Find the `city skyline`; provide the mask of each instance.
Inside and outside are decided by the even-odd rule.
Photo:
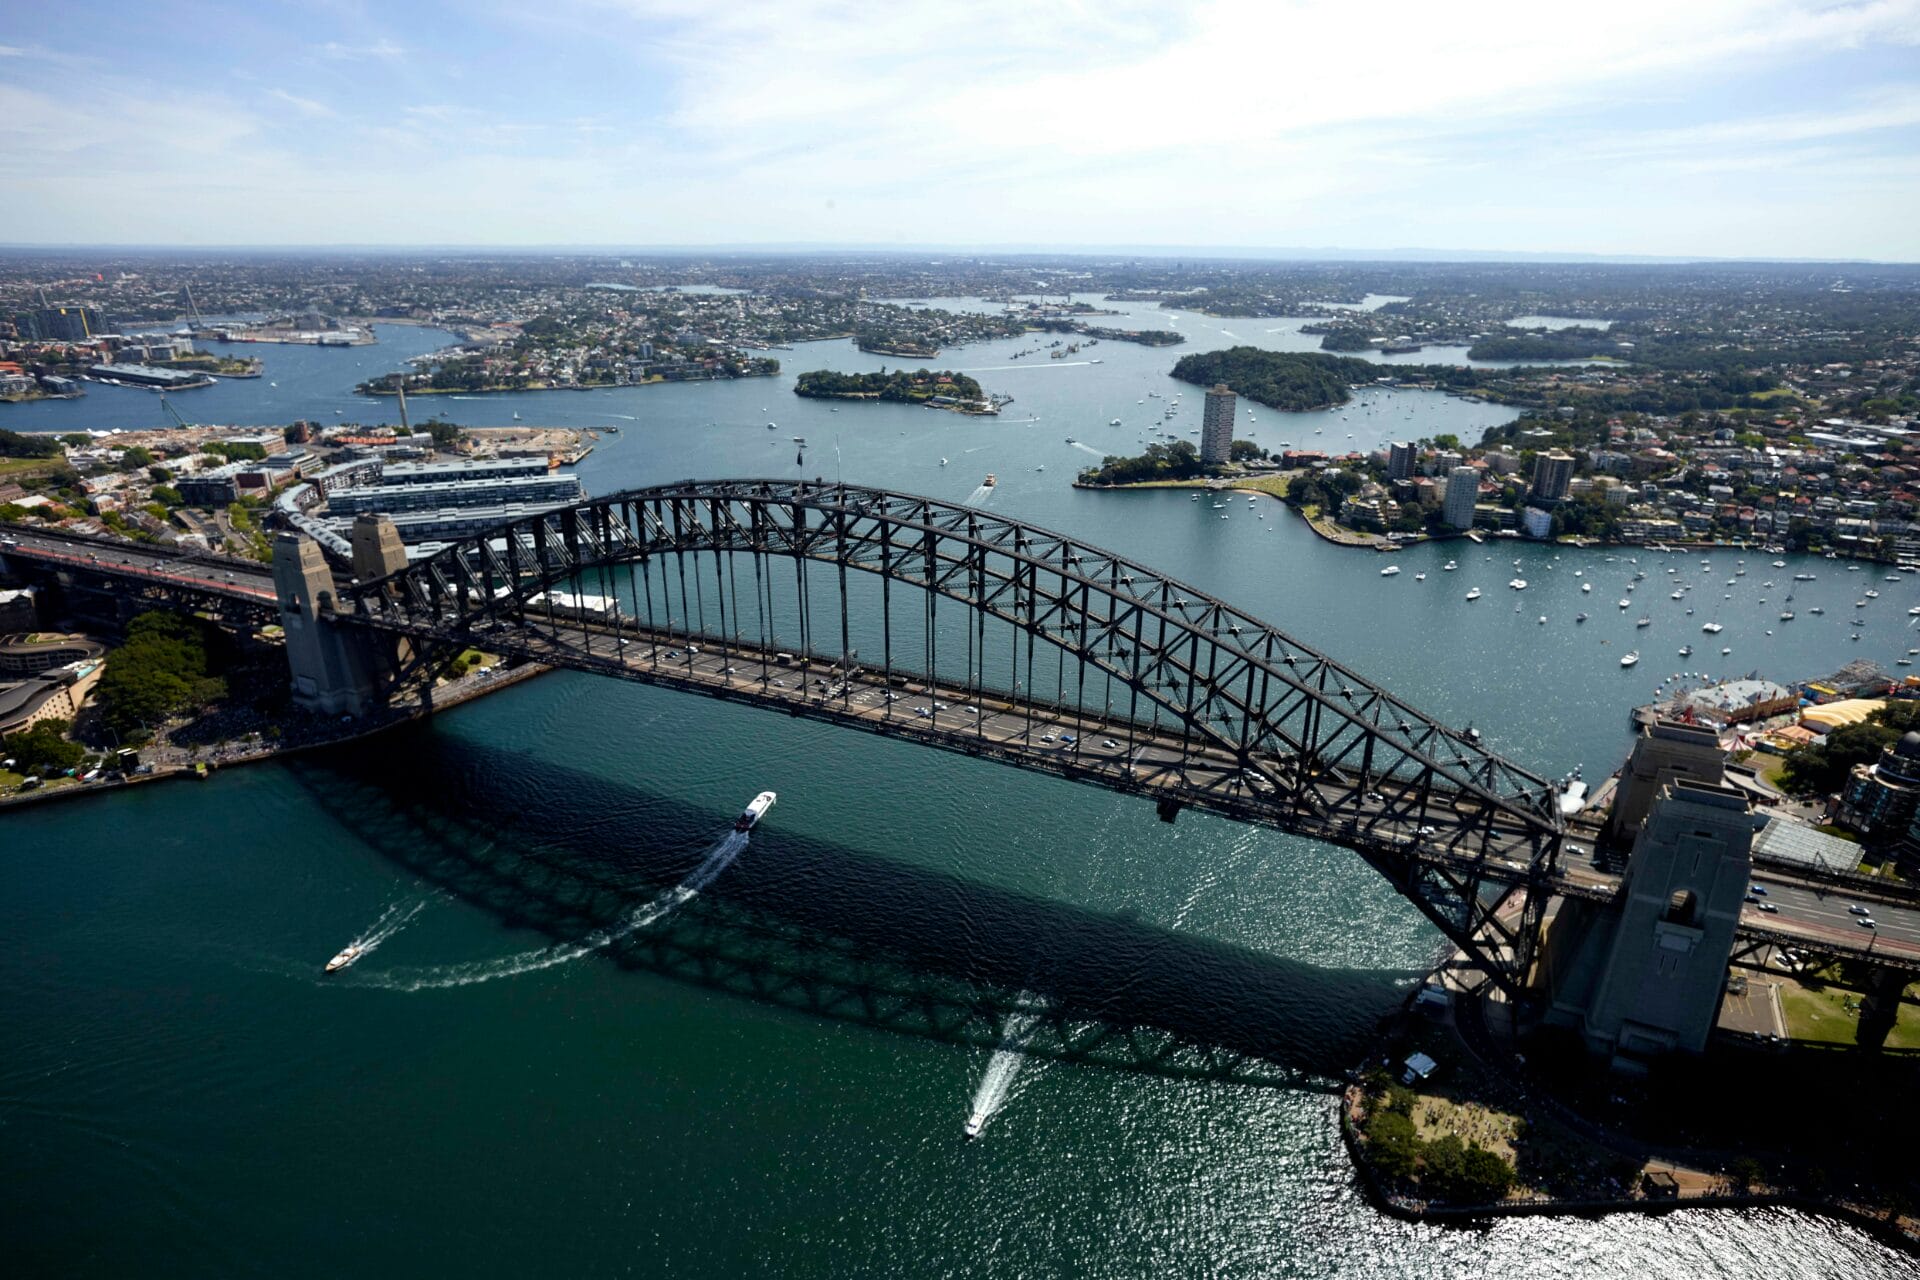
[[[1118,247],[1150,252],[1724,258],[1920,260],[1920,230],[1905,213],[1920,195],[1920,2],[1628,4],[1577,17],[1501,3],[1463,12],[1379,4],[1362,25],[1331,5],[1075,6],[891,7],[881,13],[829,2],[711,13],[675,0],[564,0],[538,9],[425,5],[389,12],[347,2],[261,12],[219,5],[154,4],[101,23],[85,11],[34,12],[0,37],[0,107],[14,126],[0,149],[0,172],[15,198],[0,210],[0,243],[205,246]]]

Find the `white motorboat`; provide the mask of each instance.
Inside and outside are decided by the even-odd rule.
[[[1639,660],[1639,653],[1635,651],[1623,656],[1620,660],[1619,665],[1624,668],[1629,668],[1637,664]]]
[[[748,805],[736,821],[733,828],[737,832],[749,832],[765,814],[777,802],[777,793],[770,791],[764,791],[756,796]]]
[[[1396,565],[1388,565],[1380,571],[1380,576],[1393,576],[1398,575],[1401,571],[1400,567]]]
[[[365,954],[365,947],[358,942],[347,946],[326,963],[324,972],[330,974],[350,966]]]
[[[1482,594],[1481,590],[1476,586],[1466,594],[1465,599],[1470,602],[1479,599]]]
[[[986,1117],[983,1113],[976,1111],[969,1115],[963,1128],[963,1138],[971,1141],[979,1136],[983,1128]]]

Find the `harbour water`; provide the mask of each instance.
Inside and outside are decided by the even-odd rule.
[[[1848,1227],[1789,1212],[1505,1220],[1471,1232],[1404,1225],[1368,1208],[1347,1166],[1324,1082],[1345,1069],[1436,948],[1438,935],[1351,854],[1189,813],[1169,828],[1142,801],[703,699],[562,673],[355,750],[0,818],[0,955],[9,1051],[0,1057],[0,1148],[10,1252],[33,1274],[442,1272],[828,1276],[1185,1275],[1895,1276],[1912,1264]],[[1071,490],[1087,452],[1132,452],[1178,394],[1178,432],[1198,428],[1200,392],[1164,376],[1181,351],[1104,342],[1061,360],[1008,358],[1033,338],[951,351],[941,360],[1016,398],[999,419],[793,397],[794,372],[891,366],[840,341],[783,352],[779,379],[418,402],[463,424],[617,425],[579,469],[594,494],[685,477],[815,475],[963,500],[993,471],[988,509],[1059,528],[1161,567],[1268,619],[1540,773],[1612,768],[1628,744],[1628,710],[1675,670],[1796,678],[1905,654],[1917,585],[1831,562],[1726,551],[1668,556],[1457,542],[1386,557],[1328,547],[1271,501]],[[971,983],[1039,996],[1074,986],[1192,1025],[1253,1016],[1301,1087],[1274,1088],[1054,1063],[1020,1072],[977,1142],[959,1136],[994,1054],[911,1031],[888,1015],[902,995],[965,999]],[[375,348],[263,348],[267,377],[178,398],[190,420],[247,423],[390,417],[350,385],[447,336],[385,326]],[[1336,449],[1449,431],[1471,440],[1508,410],[1384,387],[1320,415],[1240,409],[1246,438]],[[159,425],[153,396],[95,387],[86,399],[10,410],[0,423],[25,430]],[[319,966],[385,914],[413,912],[372,954],[332,979]],[[765,788],[782,797],[744,849],[720,846],[739,805]]]

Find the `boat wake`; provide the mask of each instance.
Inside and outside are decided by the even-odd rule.
[[[984,506],[994,492],[994,486],[982,485],[977,488],[963,500],[963,505],[974,507]]]
[[[1008,1013],[1002,1022],[999,1046],[992,1055],[976,1089],[964,1131],[967,1137],[977,1137],[986,1124],[1008,1101],[1026,1060],[1024,1048],[1039,1024],[1046,1003],[1044,998],[1030,991],[1021,991],[1020,998],[1023,1008]]]
[[[368,930],[348,944],[348,948],[356,952],[355,960],[362,959],[405,927],[427,905],[428,897],[423,897],[389,904]]]
[[[1081,442],[1076,441],[1073,447],[1095,456],[1097,458],[1105,459],[1104,451],[1100,450]]]
[[[679,883],[637,907],[613,925],[593,931],[580,939],[496,959],[418,968],[397,968],[359,976],[353,985],[411,992],[464,986],[525,974],[566,964],[606,948],[651,925],[699,895],[748,846],[749,832],[731,832],[709,849],[700,863]]]

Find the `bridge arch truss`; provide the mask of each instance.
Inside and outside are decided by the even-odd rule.
[[[978,508],[871,488],[814,481],[686,481],[614,494],[509,522],[451,545],[391,576],[355,587],[341,606],[343,620],[420,640],[462,644],[768,706],[1150,796],[1167,819],[1187,805],[1344,845],[1359,852],[1469,955],[1483,975],[1513,992],[1523,987],[1564,834],[1554,787],[1316,650],[1214,597],[1113,552]]]

